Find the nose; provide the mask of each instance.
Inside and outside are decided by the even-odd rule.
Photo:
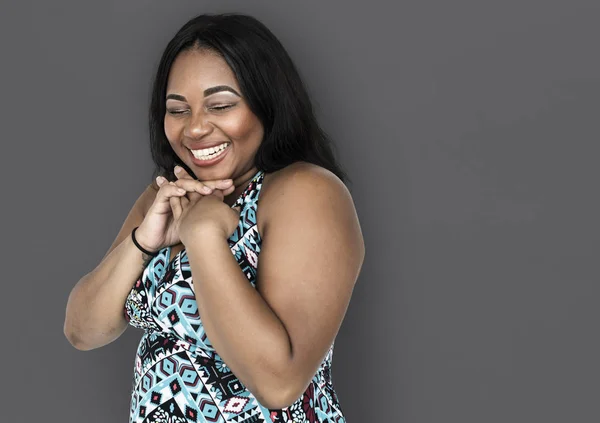
[[[209,121],[206,114],[200,112],[193,114],[185,126],[184,131],[184,136],[191,138],[199,138],[212,132],[213,128],[212,124]]]

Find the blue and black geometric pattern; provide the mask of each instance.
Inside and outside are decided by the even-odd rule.
[[[136,352],[131,397],[129,423],[167,422],[172,423],[228,422],[245,423],[346,423],[331,378],[333,343],[305,392],[291,405],[282,409],[266,409],[233,373],[215,350],[205,332],[198,311],[191,271],[185,248],[171,259],[171,247],[165,247],[150,261],[126,299],[124,313],[130,325],[144,331]],[[261,240],[257,227],[256,210],[264,173],[259,170],[242,194],[231,207],[240,206],[240,219],[237,228],[228,240],[231,251],[251,285],[255,287]]]

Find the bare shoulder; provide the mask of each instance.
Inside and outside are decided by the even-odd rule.
[[[269,174],[269,183],[265,190],[269,197],[278,197],[293,189],[296,194],[298,190],[304,190],[309,195],[311,188],[334,190],[351,197],[347,188],[343,182],[332,172],[320,166],[311,163],[303,162],[296,162],[276,172]],[[272,198],[269,201],[277,201]]]
[[[352,219],[357,218],[352,197],[346,185],[331,171],[315,164],[304,162],[296,162],[276,172],[271,173],[265,176],[266,180],[261,191],[261,203],[264,221],[264,232],[268,230],[269,222],[277,216],[285,215],[288,207],[300,207],[317,211],[324,208],[332,208]]]
[[[143,216],[145,216],[150,207],[153,203],[155,199],[159,189],[159,187],[154,180],[152,183],[148,185],[142,195],[141,204],[141,211]]]

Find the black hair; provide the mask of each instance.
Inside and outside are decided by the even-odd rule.
[[[170,69],[177,55],[185,50],[196,48],[208,49],[220,55],[230,67],[251,110],[263,124],[264,136],[255,156],[255,167],[268,173],[276,171],[298,161],[313,163],[329,170],[347,185],[349,179],[334,156],[335,147],[317,121],[308,93],[296,67],[282,44],[264,24],[252,16],[236,13],[202,14],[188,21],[169,42],[160,60],[152,87],[149,121],[151,156],[156,166],[153,177],[161,175],[170,180],[177,180],[172,169],[177,163],[195,178],[194,174],[172,149],[164,131],[165,101],[167,82]]]

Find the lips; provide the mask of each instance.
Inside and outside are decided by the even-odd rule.
[[[191,159],[193,164],[197,165],[202,167],[209,166],[219,163],[223,158],[227,156],[232,145],[228,145],[224,150],[219,152],[217,157],[210,159],[205,160],[197,159],[194,155],[191,150],[188,150]]]

